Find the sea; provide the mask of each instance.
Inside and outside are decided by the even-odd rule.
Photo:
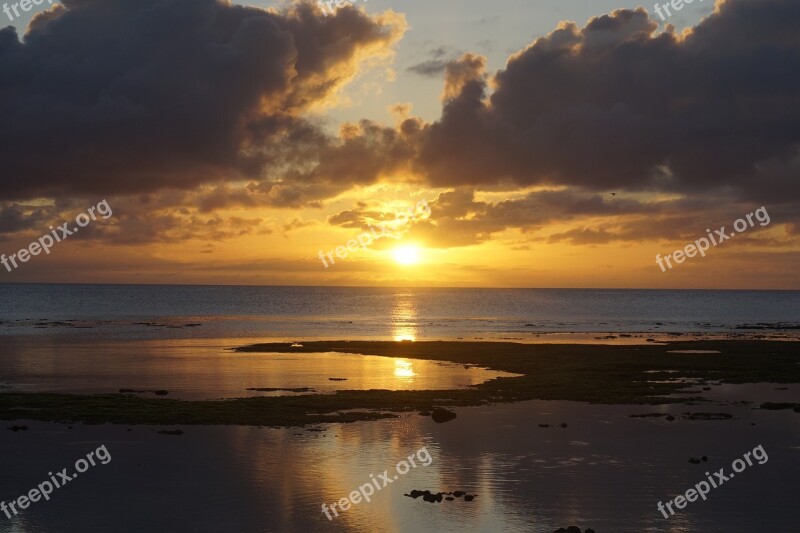
[[[766,334],[778,337],[800,332],[800,291],[706,290],[413,288],[253,286],[24,284],[1,284],[0,289],[0,344],[4,335],[51,335],[113,339],[205,338],[257,338],[281,340],[318,339],[435,340],[492,340],[539,341],[569,334],[622,333]]]
[[[730,384],[710,383],[709,390],[692,390],[692,404],[598,405],[564,401],[534,401],[451,408],[458,417],[442,425],[423,413],[405,412],[392,419],[312,427],[198,426],[58,423],[21,418],[0,421],[0,501],[11,502],[48,479],[49,472],[74,472],[79,459],[104,445],[112,461],[95,466],[16,515],[0,515],[0,533],[227,532],[549,533],[572,525],[599,533],[797,532],[797,480],[800,476],[800,413],[757,409],[761,402],[798,402],[800,384]],[[276,395],[333,394],[343,389],[437,390],[467,387],[506,375],[494,369],[436,361],[337,353],[239,353],[232,349],[253,342],[372,339],[406,341],[440,340],[537,342],[656,343],[675,338],[795,339],[800,319],[800,291],[389,288],[237,286],[0,284],[0,393],[132,394],[165,402]],[[760,445],[769,457],[667,519],[657,508],[722,468],[731,475],[734,461]],[[329,519],[321,511],[387,471],[391,481],[372,497]],[[469,493],[475,498],[430,503],[407,496],[414,490]],[[433,460],[403,473],[396,464],[424,447]],[[728,412],[726,420],[693,420],[688,412]],[[688,459],[703,456],[708,461],[695,465]]]

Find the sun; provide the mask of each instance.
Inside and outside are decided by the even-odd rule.
[[[411,265],[419,262],[419,253],[420,251],[418,247],[413,245],[404,245],[394,249],[393,254],[396,261],[401,264],[406,265]]]

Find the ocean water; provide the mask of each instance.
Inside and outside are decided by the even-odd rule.
[[[474,338],[527,340],[536,335],[559,333],[643,332],[716,333],[747,332],[786,333],[797,332],[800,325],[800,291],[643,290],[563,289],[501,289],[203,286],[1,284],[0,289],[0,343],[5,335],[56,334],[64,336],[121,339],[200,338],[331,339],[378,339],[413,340]]]
[[[2,496],[7,502],[46,479],[46,472],[69,468],[89,451],[105,444],[112,459],[108,465],[99,464],[11,520],[0,514],[0,531],[12,533],[288,532],[397,533],[548,533],[573,524],[602,533],[788,533],[797,531],[797,480],[800,475],[800,415],[789,411],[766,411],[739,405],[713,406],[736,416],[726,421],[684,420],[681,414],[698,408],[679,404],[651,407],[590,405],[567,402],[531,402],[453,409],[459,417],[443,425],[415,413],[376,422],[324,425],[324,431],[230,426],[180,426],[181,437],[157,434],[164,427],[112,425],[67,425],[28,421],[28,432],[0,431],[3,459]],[[732,462],[760,444],[769,460],[751,467],[666,520],[656,507],[706,479],[705,471],[724,469],[730,475]],[[424,446],[433,459],[427,467],[418,466],[329,522],[321,511],[321,505],[334,503],[385,471],[393,474],[396,463]],[[472,503],[459,500],[434,504],[403,496],[412,490],[461,491],[478,495]],[[655,412],[672,413],[677,420],[630,418],[631,414]],[[692,465],[687,458],[708,455],[708,463]],[[795,384],[781,398],[798,397]]]
[[[800,415],[790,410],[770,411],[756,408],[762,401],[795,402],[800,387],[764,384],[716,385],[701,394],[710,402],[653,406],[614,406],[546,401],[454,408],[458,418],[443,425],[413,412],[395,419],[351,424],[323,424],[321,429],[224,426],[179,426],[182,436],[158,433],[175,426],[151,426],[58,424],[20,419],[0,424],[0,500],[10,501],[103,444],[113,458],[108,465],[97,466],[12,519],[0,514],[1,533],[210,532],[478,532],[547,533],[573,524],[602,533],[797,531],[796,481],[800,475]],[[302,354],[236,353],[229,348],[271,340],[344,339],[510,339],[531,341],[572,334],[630,335],[641,342],[670,333],[791,336],[800,321],[800,291],[541,290],[69,285],[0,285],[0,392],[108,393],[123,388],[170,391],[164,400],[270,395],[247,388],[309,388],[328,394],[344,388],[433,389],[466,387],[498,375],[484,369],[438,362],[329,353]],[[655,506],[674,497],[705,478],[704,470],[730,469],[731,462],[759,444],[767,450],[769,462],[751,468],[666,521]],[[320,507],[335,502],[424,445],[434,459],[428,467],[412,469],[374,497],[329,522]],[[463,491],[478,495],[475,500],[433,504],[403,496],[412,490]],[[690,420],[681,415],[698,410],[733,414],[729,421]],[[630,414],[671,413],[676,419],[632,418]],[[687,458],[707,455],[709,464],[693,465]],[[12,424],[26,424],[27,431],[7,431]]]

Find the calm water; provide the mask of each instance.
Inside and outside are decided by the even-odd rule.
[[[303,393],[331,394],[338,390],[386,389],[391,390],[437,390],[462,388],[502,376],[515,375],[455,363],[337,353],[294,354],[290,353],[234,353],[227,348],[241,344],[223,340],[200,339],[125,341],[69,341],[48,337],[5,337],[0,359],[0,392],[56,392],[78,394],[116,393],[120,389],[167,390],[169,398],[189,400],[303,394],[289,391],[252,391],[247,388],[314,389]],[[144,397],[155,397],[149,391]]]
[[[800,387],[713,385],[704,405],[610,406],[541,401],[456,409],[459,418],[441,425],[415,413],[377,422],[325,425],[325,432],[247,427],[184,427],[180,437],[156,433],[173,427],[64,425],[20,420],[0,423],[0,500],[9,502],[104,443],[113,458],[56,491],[49,502],[39,501],[11,521],[0,515],[1,533],[308,532],[478,532],[547,533],[573,524],[602,533],[797,532],[797,481],[800,477],[800,414],[754,409],[761,401],[797,402]],[[110,392],[122,388],[170,390],[169,398],[208,398],[255,395],[248,387],[311,388],[326,394],[345,388],[423,389],[464,387],[498,375],[482,369],[424,361],[339,354],[238,354],[228,348],[259,341],[320,339],[533,339],[573,333],[629,332],[653,337],[670,332],[704,334],[740,332],[790,334],[800,321],[800,292],[766,291],[508,290],[56,285],[0,285],[0,391]],[[761,443],[770,461],[749,469],[666,522],[656,509],[657,502],[671,499],[705,478],[703,471],[725,467]],[[331,523],[321,512],[321,503],[334,503],[424,445],[434,457],[430,466],[413,469],[377,494],[371,503],[357,505]],[[413,489],[478,493],[476,500],[432,504],[402,496]],[[685,420],[680,415],[689,411],[728,412],[736,418],[722,421]],[[630,413],[674,413],[676,420],[630,418]],[[31,429],[12,433],[2,428],[23,422]],[[709,464],[692,465],[687,458],[708,455]]]
[[[797,480],[800,476],[800,415],[787,411],[766,411],[737,406],[713,406],[738,417],[728,421],[693,421],[680,419],[680,414],[696,408],[680,405],[652,407],[591,405],[540,401],[457,409],[458,418],[441,426],[413,413],[394,420],[328,426],[324,432],[246,427],[183,427],[184,436],[157,435],[161,427],[75,426],[30,422],[28,432],[0,431],[2,497],[8,501],[46,479],[46,472],[67,467],[103,443],[113,458],[108,465],[99,465],[57,490],[49,502],[39,501],[12,522],[0,516],[0,531],[31,533],[268,532],[549,533],[572,524],[604,533],[788,533],[797,531]],[[361,502],[330,523],[321,512],[322,503],[332,503],[386,470],[424,445],[434,458],[428,467],[417,467],[379,491],[370,503]],[[769,461],[754,465],[666,521],[655,507],[705,479],[706,469],[730,471],[732,461],[761,444]],[[464,490],[479,496],[472,502],[457,501],[432,504],[402,496],[413,489],[440,491]],[[630,413],[673,412],[677,421],[630,418]],[[709,463],[691,465],[687,458],[708,455]],[[799,394],[796,386],[779,396],[784,401]],[[541,428],[538,423],[562,424],[569,426]]]
[[[345,339],[368,338],[391,339],[441,339],[512,336],[523,339],[539,332],[736,332],[757,331],[746,327],[765,322],[772,332],[800,324],[800,291],[575,290],[551,289],[414,289],[364,288],[69,285],[4,285],[0,285],[0,340],[3,335],[52,334],[114,338],[216,338]]]

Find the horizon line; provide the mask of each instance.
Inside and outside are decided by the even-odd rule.
[[[389,289],[458,290],[559,290],[588,291],[592,290],[619,291],[739,291],[762,292],[796,292],[800,289],[767,289],[745,288],[685,288],[609,287],[487,287],[465,286],[397,286],[359,285],[282,285],[260,284],[208,284],[186,283],[124,283],[72,282],[0,282],[1,285],[69,285],[112,286],[135,287],[161,287],[165,286],[178,287],[232,287],[253,288],[257,287],[274,288],[318,288],[367,289]]]

